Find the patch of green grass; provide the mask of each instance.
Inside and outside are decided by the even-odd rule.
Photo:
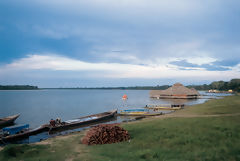
[[[130,142],[125,142],[116,144],[93,146],[89,146],[92,155],[91,160],[114,160],[118,161],[123,160],[212,160],[240,160],[240,142],[238,141],[240,138],[240,125],[239,127],[240,118],[236,116],[233,117],[215,118],[170,118],[162,120],[149,121],[132,124],[125,124],[123,127],[129,131],[132,138]]]
[[[23,160],[30,161],[36,161],[53,159],[51,150],[50,152],[49,150],[49,146],[43,145],[7,145],[0,153],[0,160],[7,161]],[[46,155],[46,154],[50,154],[47,156]],[[45,155],[46,157],[44,157]],[[39,157],[40,156],[42,157]]]
[[[81,148],[80,142],[82,135],[82,134],[78,135],[65,139],[60,139],[54,138],[51,142],[51,144],[43,145],[38,145],[32,144],[26,145],[28,144],[22,145],[8,145],[1,151],[0,152],[0,161],[18,161],[22,160],[27,161],[64,161],[69,158],[73,158],[77,157]],[[84,157],[83,154],[82,157]]]
[[[225,97],[222,99],[215,99],[205,102],[207,103],[192,106],[183,110],[176,111],[176,114],[200,114],[198,115],[205,114],[225,114],[240,113],[240,95],[235,95],[233,96],[229,96]]]
[[[89,146],[91,157],[90,155],[91,160],[105,160],[117,161],[124,160],[207,160],[211,161],[218,160],[240,160],[240,123],[240,116],[229,116],[227,117],[190,118],[182,118],[150,119],[128,124],[122,124],[123,127],[130,132],[131,137],[131,141],[117,144],[93,146]],[[203,104],[190,107],[183,110],[177,111],[177,114],[194,114],[198,115],[213,114],[225,114],[240,113],[240,96],[230,96],[223,99],[211,100]]]

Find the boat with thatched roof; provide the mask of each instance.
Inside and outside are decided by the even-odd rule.
[[[162,98],[171,99],[195,99],[199,97],[200,95],[198,91],[196,89],[192,88],[190,89],[186,87],[179,83],[176,83],[171,87],[165,90],[151,90],[150,92],[150,96],[151,98],[164,99]]]

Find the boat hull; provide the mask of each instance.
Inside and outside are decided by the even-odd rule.
[[[29,130],[25,132],[18,134],[8,136],[0,138],[0,143],[10,142],[26,138],[32,135],[35,135],[44,132],[48,132],[61,131],[65,130],[72,129],[82,126],[92,125],[105,120],[108,120],[115,117],[117,112],[117,110],[113,110],[115,111],[101,113],[99,114],[82,117],[80,118],[86,118],[95,116],[99,116],[99,118],[82,122],[77,123],[67,124],[60,126],[52,127],[48,124],[42,125],[39,127],[35,129]],[[101,116],[103,117],[100,117]]]
[[[100,113],[101,114],[91,115],[79,118],[77,119],[82,119],[91,117],[95,117],[98,116],[98,118],[86,121],[83,121],[74,123],[66,124],[58,126],[53,127],[49,126],[49,130],[50,132],[57,131],[61,131],[70,129],[74,129],[76,126],[76,128],[89,125],[91,124],[92,125],[99,122],[106,120],[108,120],[115,117],[117,113],[117,110],[113,110],[115,111]]]
[[[141,113],[137,112],[135,113],[133,112],[129,113],[125,112],[127,113],[120,113],[117,115],[124,116],[153,116],[162,115],[162,112],[154,113]]]
[[[17,134],[4,137],[0,138],[0,142],[2,142],[2,143],[14,141],[26,138],[32,135],[35,135],[48,130],[48,126],[44,125],[41,125],[41,126],[35,129],[29,130],[25,132]]]
[[[153,109],[156,110],[154,109],[159,110],[179,110],[183,108],[181,107],[146,107],[149,109]]]
[[[1,128],[9,125],[13,124],[16,119],[21,115],[19,114],[11,116],[10,116],[3,118],[0,119],[0,126]]]

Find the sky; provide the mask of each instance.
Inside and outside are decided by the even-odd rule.
[[[240,0],[167,0],[83,0],[0,0],[0,84],[5,85],[24,84],[35,85],[41,87],[106,87],[129,86],[169,85],[179,81],[185,85],[194,84],[206,84],[220,80],[228,81],[234,78],[240,78]]]

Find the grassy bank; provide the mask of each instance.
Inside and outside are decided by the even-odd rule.
[[[100,160],[105,161],[110,160],[114,161],[131,160],[207,160],[211,161],[218,160],[240,160],[240,123],[240,116],[225,116],[221,114],[229,114],[240,113],[240,96],[230,96],[223,99],[207,101],[207,103],[185,108],[185,109],[163,117],[151,118],[136,122],[122,124],[123,127],[130,132],[131,138],[130,142],[126,142],[115,144],[106,145],[88,146],[81,144],[80,139],[84,134],[82,132],[78,134],[50,139],[40,144],[28,145],[10,145],[5,147],[0,153],[0,160],[26,160],[45,160],[77,160],[81,161],[86,160]],[[191,115],[196,117],[183,117],[186,116],[191,116]],[[210,117],[199,117],[208,115]],[[212,114],[218,117],[211,117]]]
[[[189,107],[191,108],[185,108],[187,109],[177,111],[175,114],[184,114],[189,115],[193,114],[202,115],[221,114],[227,114],[240,113],[240,95],[235,95],[233,96],[228,96],[223,98],[225,99],[219,99],[211,100],[203,104],[199,104],[194,106]]]
[[[84,132],[80,132],[82,133],[78,133],[70,135],[64,136],[60,136],[46,140],[43,142],[33,144],[25,145],[6,145],[2,151],[0,151],[0,161],[53,161],[60,161],[71,160],[71,158],[79,158],[79,155],[81,151],[81,155],[80,158],[83,159],[84,157],[83,153],[87,153],[88,152],[84,145],[82,145],[80,139],[84,134]]]

